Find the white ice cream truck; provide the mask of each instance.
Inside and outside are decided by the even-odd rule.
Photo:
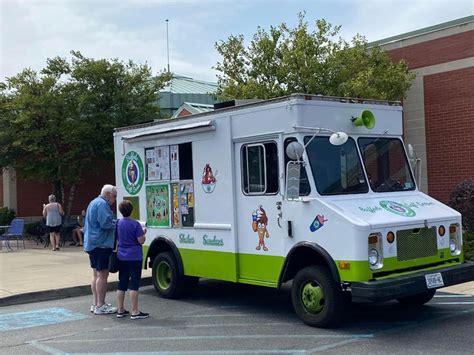
[[[339,322],[349,301],[383,301],[395,299],[404,304],[419,305],[429,302],[438,288],[474,280],[474,264],[464,261],[460,213],[418,190],[402,138],[402,108],[398,102],[392,102],[294,94],[286,97],[226,108],[178,119],[173,119],[116,129],[114,135],[118,200],[129,199],[134,205],[134,217],[146,223],[148,229],[144,252],[144,268],[152,267],[153,284],[161,297],[174,299],[197,285],[200,277],[277,288],[292,279],[291,294],[295,311],[305,324],[323,327]]]

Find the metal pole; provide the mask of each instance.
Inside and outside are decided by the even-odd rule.
[[[168,24],[169,20],[167,18],[166,20],[166,24],[167,40],[167,65],[168,73],[170,73],[169,56],[169,43],[168,28]]]

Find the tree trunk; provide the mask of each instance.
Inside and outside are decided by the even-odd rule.
[[[66,210],[66,216],[68,217],[70,216],[73,203],[75,196],[76,184],[72,184],[74,185],[71,185],[69,192],[68,200]]]

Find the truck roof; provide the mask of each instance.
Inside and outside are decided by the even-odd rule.
[[[195,119],[199,117],[209,116],[224,112],[241,110],[251,107],[258,107],[280,102],[298,99],[303,100],[323,101],[347,103],[379,105],[388,106],[401,106],[401,101],[394,101],[370,99],[366,99],[345,97],[341,97],[316,95],[296,93],[290,95],[277,98],[242,104],[237,106],[227,107],[212,111],[201,113],[179,118],[166,119],[123,127],[115,128],[114,132],[118,132],[135,129],[162,125],[174,122],[187,123],[188,120]]]

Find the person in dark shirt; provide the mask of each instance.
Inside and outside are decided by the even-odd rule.
[[[119,281],[117,293],[117,302],[118,306],[117,317],[120,318],[126,317],[130,312],[124,309],[124,304],[125,292],[130,289],[131,309],[130,319],[141,319],[148,318],[150,314],[139,311],[138,304],[138,292],[141,274],[143,258],[142,245],[145,241],[146,228],[144,231],[139,223],[130,217],[133,209],[133,205],[130,201],[124,200],[119,205],[119,210],[123,217],[117,223],[117,257],[119,261]]]

